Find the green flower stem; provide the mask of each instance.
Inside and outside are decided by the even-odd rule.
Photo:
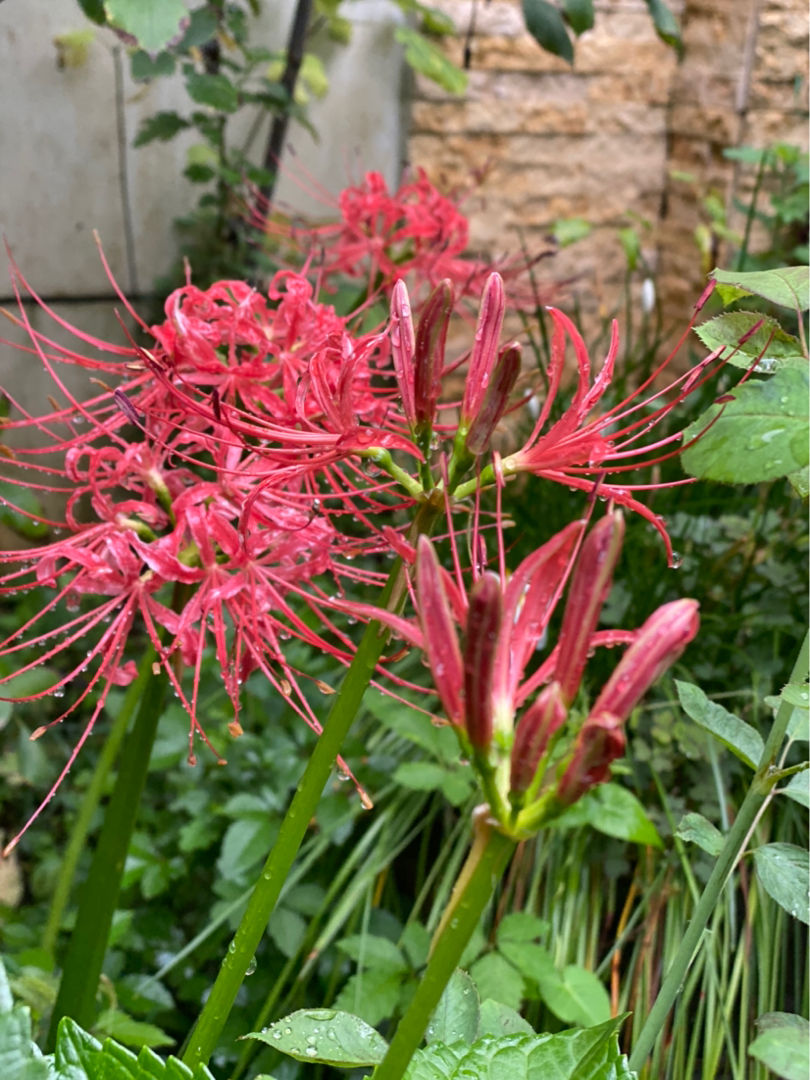
[[[494,891],[516,846],[516,841],[496,830],[488,817],[488,808],[481,808],[475,813],[473,846],[454,888],[448,907],[435,934],[427,969],[384,1057],[373,1073],[373,1080],[400,1080],[423,1037],[429,1021]]]
[[[138,714],[121,752],[119,769],[114,789],[105,811],[104,820],[88,877],[81,892],[76,922],[64,961],[62,978],[52,1016],[48,1039],[50,1047],[54,1046],[59,1020],[67,1014],[87,1029],[95,1020],[95,1000],[107,944],[118,899],[126,856],[132,835],[168,681],[165,674],[153,675],[149,664],[150,676],[143,685]]]
[[[137,679],[130,685],[121,708],[115,718],[111,729],[106,738],[91,781],[83,798],[62,859],[42,939],[42,948],[50,955],[54,956],[63,914],[69,897],[78,861],[85,845],[92,819],[101,800],[107,780],[136,706],[143,696],[146,682],[153,678],[151,667],[156,655],[151,647],[140,667]]]
[[[282,824],[274,846],[268,856],[236,933],[230,944],[208,998],[185,1044],[182,1061],[190,1067],[207,1063],[216,1046],[242,983],[250,966],[320,799],[341,746],[358,711],[363,697],[389,636],[377,621],[368,624],[321,732]],[[378,604],[397,610],[405,594],[405,581],[401,560],[396,561]],[[440,512],[426,502],[418,513],[412,527],[411,537],[430,531]]]
[[[634,1045],[629,1060],[629,1069],[639,1071],[648,1058],[680,991],[696,950],[727,882],[748,841],[750,831],[779,778],[780,773],[776,764],[794,707],[783,699],[778,710],[764,749],[761,761],[712,871],[656,999]],[[810,652],[806,632],[790,681],[801,682],[806,676]]]

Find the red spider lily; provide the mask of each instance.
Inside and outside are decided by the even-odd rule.
[[[665,541],[670,565],[674,556],[663,521],[636,498],[634,493],[663,485],[657,484],[624,485],[613,479],[629,471],[650,466],[681,452],[681,433],[670,434],[651,443],[639,444],[672,410],[726,362],[713,353],[685,373],[676,377],[666,388],[650,392],[690,330],[691,322],[674,351],[624,400],[599,415],[591,416],[611,385],[619,345],[618,328],[614,321],[608,353],[598,374],[591,379],[591,364],[584,341],[569,318],[556,308],[548,308],[554,324],[549,372],[549,390],[533,430],[522,448],[501,461],[503,476],[526,472],[585,491],[593,491],[597,482],[600,495],[637,512],[654,525]],[[566,338],[573,344],[578,370],[577,389],[564,414],[543,433],[560,389],[565,362]],[[712,288],[708,288],[695,306],[695,316],[707,299]],[[674,483],[692,483],[691,477]]]

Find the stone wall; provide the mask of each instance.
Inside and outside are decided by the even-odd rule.
[[[536,252],[558,218],[582,217],[593,225],[591,234],[542,265],[544,275],[557,281],[575,277],[569,288],[583,312],[603,316],[614,309],[622,293],[627,265],[616,229],[634,224],[642,236],[644,265],[656,274],[668,322],[682,320],[702,288],[703,272],[692,235],[701,215],[701,199],[713,187],[727,205],[747,178],[721,155],[724,147],[750,142],[760,146],[779,138],[807,146],[806,115],[807,13],[803,0],[689,0],[671,5],[682,21],[686,50],[682,61],[657,38],[643,0],[613,0],[598,5],[595,27],[577,41],[574,68],[542,51],[524,29],[518,0],[477,0],[468,91],[462,98],[452,98],[424,81],[416,83],[409,140],[409,160],[425,167],[433,180],[447,187],[475,188],[467,203],[474,245],[492,255],[517,250],[522,242]],[[461,36],[448,46],[455,62],[462,62],[464,33],[473,12],[473,0],[440,0],[442,8],[453,18]],[[690,183],[670,179],[671,169],[694,174]]]

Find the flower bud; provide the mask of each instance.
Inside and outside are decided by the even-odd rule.
[[[440,393],[446,340],[450,316],[453,309],[453,293],[450,279],[443,279],[434,290],[422,310],[417,328],[415,342],[413,387],[415,424],[420,427],[431,426]]]
[[[561,697],[559,683],[553,682],[544,688],[536,700],[524,714],[517,727],[511,755],[511,791],[520,794],[531,785],[541,759],[548,748],[551,737],[565,722],[567,711]]]
[[[558,785],[556,795],[557,801],[564,807],[570,806],[591,788],[606,781],[610,775],[610,764],[624,754],[626,743],[621,719],[608,712],[593,712],[584,723],[576,738],[573,756]]]
[[[488,279],[482,296],[474,342],[465,385],[461,411],[461,427],[467,427],[478,412],[486,391],[497,356],[498,343],[505,311],[505,299],[503,282],[499,274],[493,272]]]
[[[586,537],[577,562],[569,592],[559,640],[559,647],[555,675],[559,683],[563,700],[569,705],[573,699],[579,687],[587,660],[591,636],[596,629],[603,606],[611,587],[613,571],[620,555],[624,534],[623,516],[615,511],[600,519]]]
[[[506,409],[510,395],[521,369],[521,346],[514,342],[501,350],[485,393],[477,412],[471,421],[465,444],[467,451],[478,456],[487,449],[493,432]]]
[[[465,720],[470,742],[475,749],[486,751],[491,743],[493,730],[493,680],[498,640],[502,617],[503,601],[499,578],[488,571],[475,584],[470,594],[464,651]]]
[[[429,539],[423,535],[418,540],[416,567],[416,589],[419,617],[423,635],[425,652],[433,677],[435,687],[451,723],[461,725],[463,713],[461,699],[463,675],[461,655],[453,619],[441,578],[441,572],[437,556]]]
[[[681,599],[664,605],[651,615],[638,631],[635,641],[630,645],[600,693],[593,707],[592,713],[609,712],[624,721],[647,690],[680,656],[688,644],[695,636],[699,627],[698,602],[691,599]]]
[[[409,423],[413,426],[415,414],[414,407],[414,367],[415,339],[409,295],[404,282],[400,279],[395,284],[392,292],[390,309],[391,313],[390,340],[395,374],[402,398],[402,406]]]

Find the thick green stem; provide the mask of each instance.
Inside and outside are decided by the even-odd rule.
[[[208,998],[185,1045],[182,1061],[191,1067],[208,1061],[216,1046],[242,983],[250,966],[320,799],[341,746],[358,711],[364,694],[387,641],[387,632],[375,621],[369,623],[333,704],[281,826],[276,842],[265,863],[233,940],[230,944]],[[379,602],[393,610],[398,608],[404,595],[404,578],[401,562],[397,560]],[[439,513],[429,504],[424,504],[414,522],[411,533],[429,532]]]
[[[373,1080],[400,1080],[423,1037],[429,1021],[495,889],[516,846],[516,841],[494,829],[485,812],[478,810],[475,819],[475,834],[472,848],[454,889],[448,908],[436,932],[427,969],[382,1061],[373,1073]]]
[[[629,1069],[639,1071],[649,1056],[680,991],[696,950],[727,882],[748,841],[750,830],[779,777],[776,764],[794,706],[783,700],[778,710],[764,749],[761,761],[705,887],[656,999],[630,1055]],[[808,665],[808,637],[806,633],[790,681],[800,682],[804,679]]]
[[[54,955],[62,918],[70,893],[79,859],[84,848],[93,817],[102,797],[107,780],[130,722],[133,712],[143,696],[146,682],[152,678],[152,663],[155,657],[154,649],[150,649],[140,667],[138,678],[131,684],[121,707],[106,738],[93,775],[82,801],[61,862],[57,879],[42,940],[42,947],[49,955]]]
[[[67,1014],[85,1028],[90,1027],[95,1017],[95,999],[113,918],[118,899],[125,861],[148,768],[167,683],[166,675],[148,677],[134,725],[127,738],[120,757],[121,763],[112,795],[105,811],[104,820],[88,877],[81,892],[76,922],[64,961],[62,978],[52,1016],[48,1039],[50,1045],[54,1046],[58,1022]]]

